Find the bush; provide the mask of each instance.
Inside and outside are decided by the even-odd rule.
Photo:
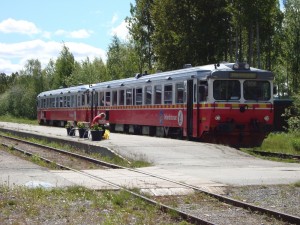
[[[300,151],[300,139],[294,139],[293,141],[292,139],[292,144],[293,148],[297,151]]]

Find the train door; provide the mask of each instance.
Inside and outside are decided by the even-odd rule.
[[[187,83],[187,112],[186,116],[187,126],[187,137],[188,139],[192,137],[193,135],[193,84],[194,84],[193,80],[188,80]]]

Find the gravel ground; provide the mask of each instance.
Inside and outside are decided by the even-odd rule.
[[[220,202],[215,199],[206,196],[202,194],[196,194],[191,196],[169,197],[162,197],[158,199],[166,204],[170,204],[174,207],[190,214],[206,220],[207,221],[216,224],[224,225],[233,224],[247,224],[251,225],[255,224],[266,225],[275,225],[290,224],[270,217],[236,207]],[[291,185],[273,185],[271,186],[254,186],[232,187],[227,187],[225,191],[225,196],[249,203],[255,205],[271,209],[271,210],[278,211],[300,217],[300,187],[296,187]]]
[[[290,185],[272,185],[268,186],[262,185],[264,186],[256,186],[234,187],[230,187],[226,190],[227,196],[232,198],[246,202],[255,205],[271,209],[272,210],[283,212],[288,214],[300,217],[300,188],[298,184],[298,186]]]

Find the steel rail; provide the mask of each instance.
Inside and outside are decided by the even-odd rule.
[[[299,161],[300,161],[300,155],[296,155],[283,153],[271,152],[255,150],[246,150],[263,156],[265,156],[276,157],[284,159],[295,159]]]

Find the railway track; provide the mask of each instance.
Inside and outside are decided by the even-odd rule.
[[[188,222],[195,224],[214,224],[206,220],[194,216],[153,200],[138,193],[132,191],[125,187],[99,177],[83,171],[81,169],[86,167],[93,168],[107,169],[108,168],[129,170],[137,173],[141,173],[150,177],[153,177],[178,184],[184,187],[193,189],[194,191],[203,193],[220,201],[221,202],[237,207],[252,211],[261,213],[292,224],[300,224],[300,218],[296,216],[291,215],[260,207],[236,200],[220,195],[208,192],[195,186],[176,181],[154,174],[153,174],[136,169],[128,168],[116,165],[75,153],[34,143],[11,137],[0,135],[3,139],[10,140],[10,144],[1,144],[7,147],[12,147],[12,141],[14,144],[13,149],[17,150],[27,155],[34,155],[49,163],[56,164],[60,168],[70,170],[77,173],[102,182],[129,193],[144,200],[145,201],[156,206],[162,211],[175,213]],[[81,168],[75,168],[72,166],[65,165],[67,160],[62,160],[62,164],[48,158],[47,153],[41,155],[41,152],[46,152],[50,150],[56,153],[55,159],[59,158],[63,159],[65,155],[68,159],[71,157],[77,159],[74,164],[84,161],[89,163],[87,164],[81,164]],[[24,150],[20,147],[22,144],[27,145],[34,146],[36,150],[32,146],[30,151]],[[58,153],[60,157],[56,157]]]
[[[252,152],[259,155],[269,157],[274,157],[282,159],[292,159],[297,161],[300,162],[300,155],[287,154],[283,153],[269,152],[265,151],[253,150],[249,150],[247,151]]]

